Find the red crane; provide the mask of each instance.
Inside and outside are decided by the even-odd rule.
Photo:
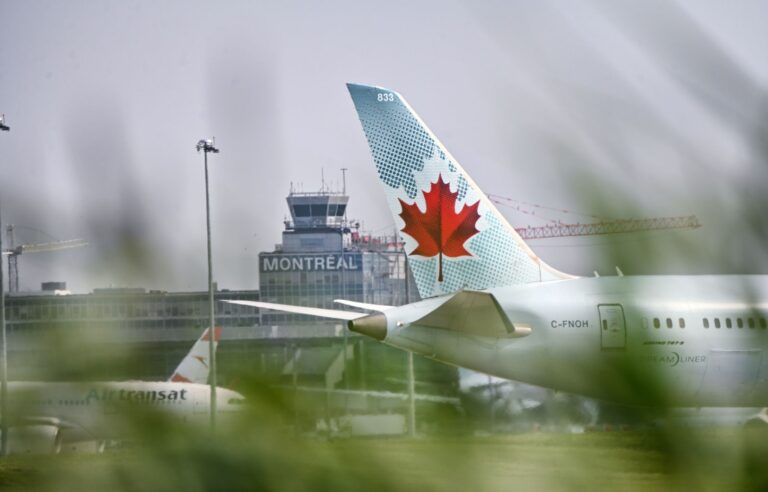
[[[516,227],[515,229],[522,239],[544,239],[549,238],[599,235],[660,230],[683,229],[693,229],[702,227],[696,215],[682,216],[642,218],[636,219],[608,219],[589,214],[577,214],[590,217],[595,221],[584,223],[564,223],[558,220],[547,219],[550,223],[540,226]],[[490,194],[489,199],[494,203],[512,208],[521,213],[542,217],[544,216],[530,211],[530,209],[548,211],[563,214],[576,214],[569,210],[559,209],[523,202],[499,195]]]

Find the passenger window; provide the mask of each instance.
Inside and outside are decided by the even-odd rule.
[[[673,326],[673,324],[671,318],[666,318],[666,324],[667,328],[672,328]]]
[[[719,329],[721,326],[721,324],[719,318],[715,318],[714,320],[715,328]]]
[[[709,322],[708,318],[703,318],[703,327],[707,329],[709,328]]]
[[[737,318],[737,327],[739,328],[743,328],[743,322],[742,318]]]
[[[679,321],[679,327],[681,328],[685,328],[685,320],[683,318],[679,318],[678,323]]]
[[[766,322],[765,318],[761,318],[759,320],[761,330],[766,328]]]
[[[754,318],[748,318],[748,324],[749,328],[754,329],[755,327],[755,323]]]
[[[726,327],[730,329],[731,327],[732,329],[732,322],[730,318],[726,318]]]
[[[658,318],[654,318],[653,320],[654,328],[660,328],[660,320]]]

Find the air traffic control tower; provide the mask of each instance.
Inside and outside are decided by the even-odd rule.
[[[287,253],[335,252],[341,254],[343,245],[343,236],[346,225],[345,221],[346,209],[349,197],[342,193],[329,192],[303,193],[292,192],[287,196],[287,202],[291,217],[291,221],[286,221],[283,236],[282,250]]]
[[[345,193],[322,190],[318,192],[297,192],[292,189],[287,198],[290,220],[286,220],[281,244],[276,245],[274,252],[259,253],[259,278],[261,301],[326,308],[340,308],[333,299],[348,299],[379,304],[398,305],[406,302],[406,289],[410,294],[414,301],[416,289],[405,286],[405,259],[394,237],[374,237],[361,233],[356,222],[347,219],[347,205],[350,198]],[[265,311],[262,315],[262,325],[275,325],[317,322],[308,317]]]

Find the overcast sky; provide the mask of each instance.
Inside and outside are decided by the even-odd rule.
[[[246,2],[0,1],[0,108],[13,130],[0,135],[0,187],[3,223],[14,223],[23,242],[84,237],[91,243],[86,249],[21,257],[21,289],[37,289],[42,280],[65,280],[76,293],[110,285],[175,290],[205,290],[205,229],[202,157],[194,151],[198,138],[215,135],[222,152],[210,159],[215,277],[223,288],[258,288],[257,254],[279,243],[289,183],[301,183],[306,192],[319,188],[322,169],[328,182],[339,187],[341,167],[348,167],[349,213],[377,233],[391,233],[393,228],[360,125],[343,83],[350,81],[385,86],[401,93],[485,191],[537,204],[611,217],[697,214],[705,227],[696,231],[532,242],[532,247],[554,267],[577,274],[608,273],[618,261],[627,273],[767,273],[765,208],[768,185],[766,174],[768,54],[768,2],[685,1],[603,2],[540,1],[434,2]],[[514,226],[541,225],[539,219],[502,208]],[[606,244],[622,251],[641,251],[618,259],[601,251]],[[571,222],[588,220],[580,215],[556,217]]]

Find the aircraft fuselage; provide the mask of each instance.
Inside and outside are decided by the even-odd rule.
[[[451,296],[429,299],[387,312],[387,333],[385,343],[449,363],[505,378],[608,400],[639,404],[659,404],[675,406],[737,406],[752,407],[768,405],[768,328],[768,276],[641,276],[588,278],[521,285],[489,289],[513,325],[530,327],[530,335],[518,338],[492,338],[412,324]]]
[[[166,415],[176,422],[200,425],[206,425],[209,419],[210,389],[208,385],[192,383],[127,381],[123,382],[9,382],[9,422],[12,427],[39,425],[61,428],[64,441],[73,441],[91,439],[111,439],[130,436],[134,428],[130,423],[130,417],[141,413],[158,412]],[[235,392],[224,388],[217,388],[217,409],[221,414],[241,409],[242,396]]]

